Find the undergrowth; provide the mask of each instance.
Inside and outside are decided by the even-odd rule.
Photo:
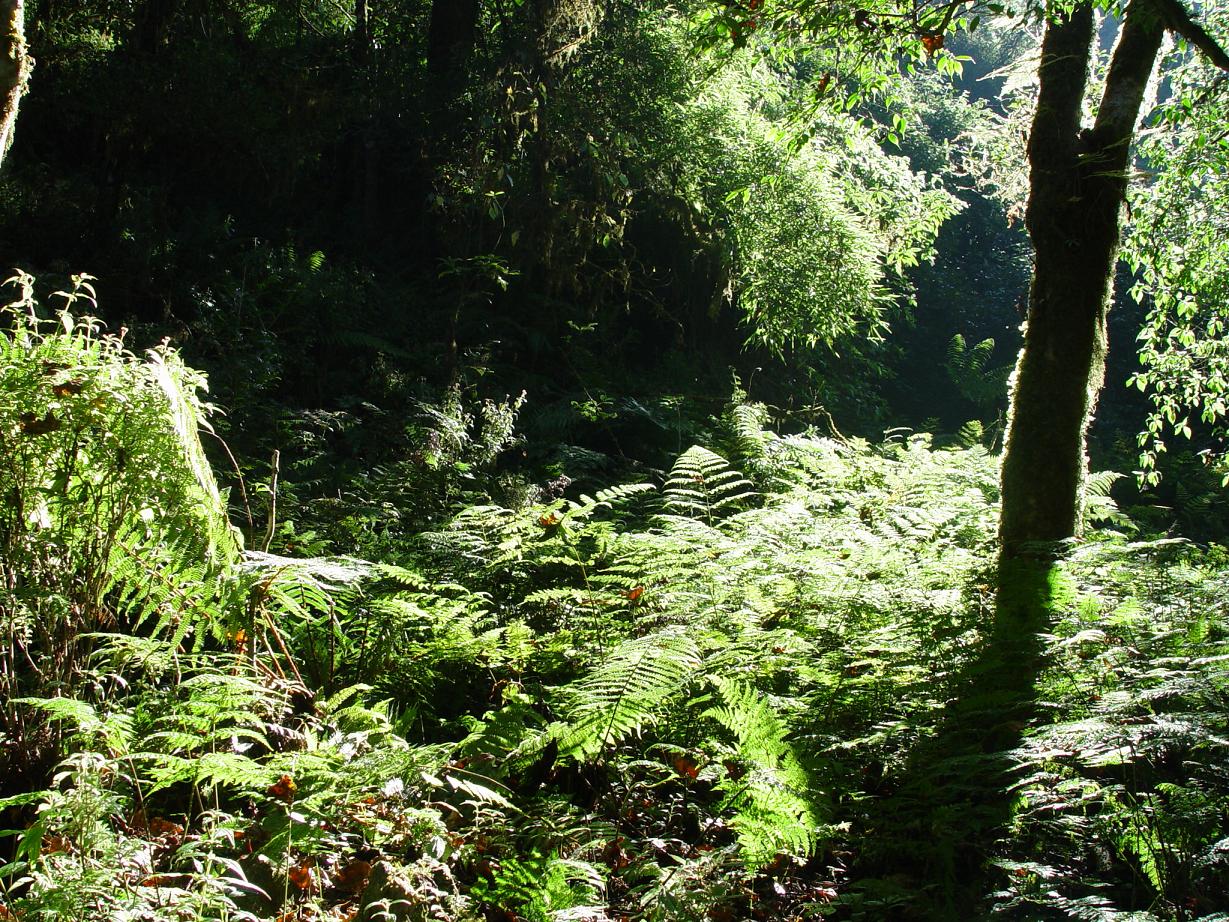
[[[381,562],[244,553],[200,450],[201,385],[168,349],[141,360],[87,319],[42,318],[27,289],[9,314],[0,438],[7,506],[2,614],[10,626],[4,666],[6,757],[35,744],[52,754],[41,777],[34,762],[0,802],[8,838],[0,875],[0,919],[167,920],[941,918],[948,879],[915,874],[916,867],[944,868],[943,820],[1001,800],[1007,823],[975,831],[983,883],[963,912],[1023,919],[1215,919],[1228,910],[1229,715],[1223,551],[1172,538],[1144,540],[1110,498],[1111,476],[1091,503],[1105,528],[1060,562],[1026,717],[966,757],[999,770],[993,788],[953,795],[932,752],[944,745],[994,628],[997,464],[983,447],[937,449],[926,435],[899,435],[882,444],[767,432],[760,408],[737,406],[717,427],[726,443],[688,448],[662,477],[528,505],[472,504],[431,530],[388,541]],[[901,849],[915,853],[907,872],[884,862]]]

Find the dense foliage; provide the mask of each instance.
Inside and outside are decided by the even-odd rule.
[[[28,0],[12,102],[29,87],[0,179],[0,240],[13,263],[0,325],[0,922],[241,922],[1007,919],[1229,919],[1229,724],[1224,472],[1225,86],[1189,48],[1168,52],[1140,144],[1125,252],[1139,306],[1119,302],[1110,318],[1110,377],[1086,461],[1079,431],[1080,540],[1000,553],[1001,463],[1012,361],[1030,301],[1025,140],[1037,111],[1039,37],[1060,21],[942,2],[482,0],[133,0]],[[1117,21],[1107,16],[1087,57],[1101,86]],[[1191,451],[1164,452],[1169,431],[1189,437]],[[1199,17],[1223,31],[1219,3]],[[1065,227],[1072,248],[1093,233]]]
[[[1153,181],[1137,195],[1135,228],[1128,240],[1128,254],[1138,275],[1135,297],[1147,303],[1148,313],[1140,335],[1140,369],[1131,382],[1149,393],[1152,404],[1145,433],[1140,436],[1142,477],[1158,482],[1157,453],[1164,450],[1166,431],[1191,439],[1195,428],[1223,439],[1225,364],[1222,344],[1223,310],[1226,299],[1224,200],[1228,151],[1224,129],[1227,106],[1224,81],[1210,76],[1210,66],[1188,52],[1177,54],[1172,74],[1171,96],[1154,116],[1157,124],[1143,146],[1143,156],[1154,171]],[[1221,22],[1226,17],[1223,7],[1212,7]]]
[[[886,917],[906,907],[936,917],[978,878],[964,876],[987,861],[995,871],[966,899],[1022,919],[1067,912],[1083,917],[1187,918],[1225,910],[1224,827],[1227,816],[1223,555],[1177,540],[1134,541],[1135,525],[1101,492],[1089,512],[1113,526],[1044,578],[1051,618],[1027,701],[1006,701],[984,679],[1018,651],[993,626],[993,533],[997,487],[992,457],[981,447],[936,449],[927,436],[899,437],[882,445],[764,431],[762,407],[735,403],[718,424],[719,441],[683,451],[665,478],[517,508],[476,505],[387,549],[383,563],[241,554],[217,520],[216,491],[194,428],[201,382],[164,349],[142,363],[83,320],[37,321],[28,297],[13,307],[6,368],[29,385],[5,389],[4,444],[15,446],[4,489],[18,498],[3,615],[14,629],[10,656],[50,661],[38,644],[56,643],[76,654],[56,675],[9,668],[30,683],[7,702],[21,717],[6,724],[7,825],[17,829],[4,875],[6,915],[26,919],[523,918]],[[63,759],[45,787],[21,791],[12,759],[34,747],[56,747]],[[122,451],[115,491],[64,465]],[[961,809],[958,792],[981,772],[1003,773],[996,798]],[[980,721],[989,721],[1001,746],[988,752],[961,742]],[[61,579],[30,578],[38,562],[55,560]],[[97,585],[99,553],[110,554],[105,585]]]

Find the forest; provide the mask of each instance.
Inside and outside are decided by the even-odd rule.
[[[0,922],[720,922],[778,920],[1229,921],[1229,4],[1224,0],[0,0],[0,698]]]

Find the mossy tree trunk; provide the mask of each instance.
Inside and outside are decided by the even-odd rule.
[[[1013,556],[1034,547],[1078,536],[1081,528],[1082,489],[1086,471],[1085,436],[1103,380],[1107,316],[1117,258],[1132,142],[1148,83],[1157,61],[1165,26],[1161,4],[1155,0],[1131,0],[1112,59],[1096,120],[1091,128],[1082,127],[1081,114],[1095,38],[1094,8],[1088,2],[1048,22],[1042,48],[1039,98],[1028,147],[1031,172],[1027,225],[1036,255],[1024,341],[1013,380],[1011,415],[1002,467],[1002,512],[1000,535],[1005,555]]]
[[[0,106],[0,163],[2,163],[12,143],[20,101],[29,78],[32,62],[28,52],[24,31],[24,0],[3,0],[0,4],[0,33]]]

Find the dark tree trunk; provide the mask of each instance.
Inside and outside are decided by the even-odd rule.
[[[172,21],[177,11],[178,0],[147,0],[136,12],[132,31],[129,38],[129,50],[135,54],[155,56],[159,54],[165,45],[169,35]]]
[[[536,99],[534,132],[527,145],[531,169],[532,197],[537,212],[524,216],[524,240],[535,256],[521,267],[522,277],[526,288],[549,295],[553,306],[561,296],[566,300],[565,290],[575,277],[574,253],[558,257],[556,250],[556,236],[561,220],[566,221],[556,201],[559,172],[564,166],[559,162],[560,143],[553,124],[557,94],[565,93],[571,55],[589,39],[600,16],[597,6],[559,0],[530,0],[526,3],[530,32],[523,50],[527,72],[532,75],[532,91]],[[552,305],[554,324],[563,322]]]
[[[1028,148],[1031,171],[1027,224],[1036,257],[1024,341],[1015,372],[1009,426],[1002,467],[1002,515],[999,533],[1005,556],[1080,535],[1082,491],[1086,471],[1085,436],[1103,380],[1107,313],[1112,293],[1132,141],[1147,85],[1158,57],[1164,29],[1159,9],[1151,0],[1132,0],[1113,56],[1096,122],[1091,129],[1081,129],[1080,118],[1094,38],[1093,6],[1086,4],[1047,24],[1042,50],[1039,99]]]
[[[464,70],[475,43],[480,6],[478,0],[433,0],[427,38],[427,70],[436,90],[442,95],[454,95],[460,88],[456,79]]]
[[[370,57],[371,43],[368,0],[355,0],[355,23],[353,37],[352,52],[357,63],[361,66],[366,66]]]
[[[378,123],[375,102],[375,71],[368,0],[355,0],[355,25],[351,47],[359,89],[359,118],[355,133],[356,140],[353,197],[357,207],[359,237],[366,243],[376,243],[380,237],[379,168],[380,157]]]
[[[32,63],[28,53],[24,32],[24,0],[5,0],[0,5],[0,93],[0,163],[2,163],[12,143],[20,101],[28,81]]]

